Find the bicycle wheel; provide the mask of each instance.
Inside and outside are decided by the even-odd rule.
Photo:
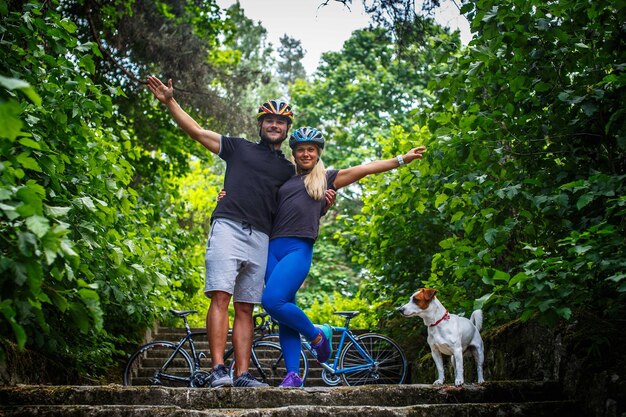
[[[123,384],[127,386],[133,386],[156,385],[170,387],[186,387],[190,386],[190,381],[193,368],[192,361],[189,355],[185,350],[181,349],[175,352],[177,345],[173,343],[165,341],[158,341],[149,343],[139,348],[129,359],[124,371],[123,380]]]
[[[407,362],[404,354],[398,345],[388,337],[376,334],[366,334],[356,338],[360,347],[375,361],[374,365],[365,369],[341,374],[342,378],[346,385],[385,384],[400,384],[404,382],[407,371]],[[345,369],[370,363],[369,358],[365,358],[357,349],[353,342],[349,342],[341,353],[340,362],[340,369]]]
[[[250,362],[248,371],[257,379],[273,387],[278,386],[286,375],[286,371],[282,349],[278,343],[263,341],[258,341],[253,343]],[[308,372],[308,364],[305,354],[301,351],[300,375],[305,383]],[[233,360],[230,366],[230,371],[231,378],[235,379],[235,361]]]

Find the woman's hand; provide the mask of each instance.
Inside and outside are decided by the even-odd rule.
[[[166,104],[169,100],[173,99],[173,87],[171,78],[168,80],[168,84],[167,86],[162,83],[161,80],[153,76],[149,76],[147,79],[147,85],[150,90],[153,94],[161,103]]]
[[[419,146],[412,149],[404,155],[402,157],[405,163],[409,163],[416,159],[420,159],[423,157],[423,153],[427,150],[425,146]]]

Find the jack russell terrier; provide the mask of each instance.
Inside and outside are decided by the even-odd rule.
[[[453,356],[453,363],[455,370],[455,385],[460,386],[464,384],[463,364],[463,353],[469,349],[475,358],[478,376],[477,383],[484,383],[483,374],[484,348],[482,339],[479,332],[482,326],[483,316],[481,309],[474,311],[469,319],[453,314],[449,314],[447,310],[435,296],[437,290],[433,289],[421,288],[411,297],[410,301],[397,309],[406,317],[420,316],[428,328],[428,336],[427,341],[430,346],[433,359],[438,372],[438,379],[434,381],[434,385],[444,384],[444,370],[442,354]]]

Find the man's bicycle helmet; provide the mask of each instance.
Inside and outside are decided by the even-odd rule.
[[[298,143],[306,143],[311,142],[317,144],[320,149],[323,149],[325,141],[321,132],[315,128],[309,127],[302,127],[294,131],[291,136],[289,141],[289,145],[293,150]]]
[[[293,113],[289,104],[284,101],[277,99],[265,101],[258,109],[257,119],[260,121],[262,120],[264,116],[271,115],[276,115],[281,116],[287,119],[288,124],[293,124]]]

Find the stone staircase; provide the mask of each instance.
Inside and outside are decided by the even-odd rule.
[[[131,417],[193,417],[197,416],[244,417],[274,417],[365,416],[369,417],[422,416],[452,417],[515,416],[553,417],[558,416],[581,416],[577,402],[563,400],[558,384],[547,382],[513,381],[502,381],[462,387],[419,385],[346,387],[318,387],[299,389],[261,388],[229,388],[209,389],[149,387],[125,387],[117,385],[84,387],[74,386],[30,386],[0,387],[0,416],[13,417],[31,416],[40,417],[108,416]]]
[[[172,388],[168,387],[107,385],[103,386],[44,386],[34,385],[0,386],[0,417],[83,417],[100,416],[131,417],[194,417],[198,416],[243,417],[325,417],[361,416],[374,417],[414,416],[431,417],[531,416],[535,417],[562,416],[583,417],[581,403],[565,398],[559,383],[548,381],[490,381],[482,385],[470,384],[461,387],[418,384],[350,387],[326,387],[320,376],[321,368],[311,359],[307,387],[303,389],[259,388]],[[181,330],[160,328],[153,339],[178,341],[183,334]],[[155,366],[153,358],[146,358],[134,382],[138,383],[152,373],[151,366]],[[204,340],[195,340],[197,349],[208,353],[208,343]],[[209,369],[208,359],[204,359],[203,368]]]

